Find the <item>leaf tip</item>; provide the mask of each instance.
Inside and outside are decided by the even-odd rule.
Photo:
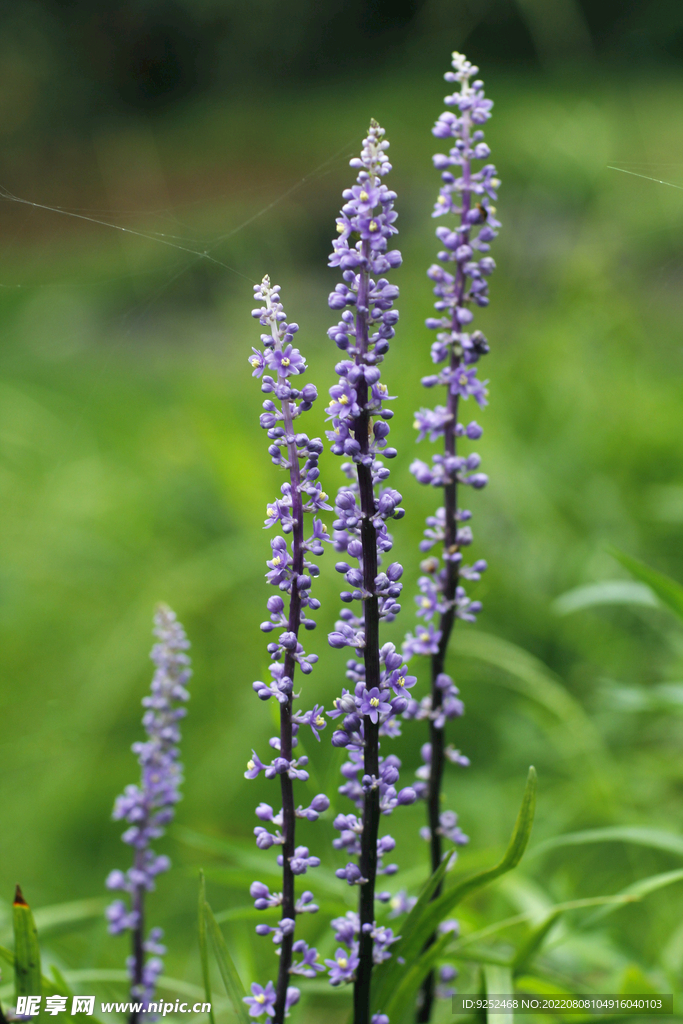
[[[15,893],[13,906],[18,906],[29,907],[23,896],[23,894],[19,884],[17,884],[15,888]]]

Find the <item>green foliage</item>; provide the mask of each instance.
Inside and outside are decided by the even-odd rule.
[[[243,1000],[246,992],[228,949],[219,926],[205,897],[203,877],[200,884],[200,898],[199,915],[204,924],[200,926],[200,937],[207,932],[221,976],[235,1015],[240,1024],[249,1024],[249,1015]],[[202,965],[208,993],[208,962],[202,953]]]
[[[42,980],[40,950],[36,926],[31,909],[24,899],[20,887],[17,885],[13,906],[15,997],[42,994]]]
[[[430,937],[465,897],[475,893],[517,866],[526,848],[532,828],[535,808],[537,778],[535,769],[530,767],[522,801],[507,850],[498,864],[448,887],[442,895],[432,898],[447,872],[450,858],[446,855],[443,862],[426,885],[402,928],[402,939],[394,946],[392,958],[376,969],[373,979],[372,1003],[375,1012],[385,1012],[392,1020],[403,1008],[411,1006],[421,983],[452,941],[452,936],[447,934],[439,938],[433,946],[422,952]]]
[[[207,1002],[212,1004],[212,998],[207,939],[206,916],[204,908],[206,901],[206,891],[204,874],[200,871],[200,880],[198,914],[198,934],[200,958],[205,997]],[[215,1014],[212,1006],[210,1017],[211,1024],[215,1024]]]
[[[683,619],[683,587],[677,581],[629,555],[611,547],[610,551],[615,558],[638,579],[645,583],[677,617]]]

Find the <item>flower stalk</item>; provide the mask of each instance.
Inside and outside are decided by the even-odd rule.
[[[487,254],[499,226],[492,204],[499,184],[494,165],[487,163],[476,171],[474,161],[485,161],[490,153],[480,126],[489,119],[492,102],[484,96],[482,80],[471,80],[479,70],[460,54],[454,52],[451,71],[444,78],[460,87],[444,100],[453,110],[442,113],[433,130],[435,137],[454,140],[448,154],[435,154],[434,166],[442,172],[442,185],[432,216],[455,215],[457,225],[438,227],[436,233],[444,248],[437,256],[446,267],[434,264],[427,273],[434,283],[436,317],[428,318],[427,327],[438,332],[431,349],[434,363],[445,364],[439,373],[423,378],[425,387],[446,386],[446,403],[433,409],[421,409],[414,417],[419,439],[443,440],[443,454],[434,454],[431,466],[418,459],[410,467],[418,482],[443,489],[443,506],[429,519],[421,550],[426,553],[440,543],[441,559],[431,556],[422,562],[417,614],[426,622],[406,638],[404,653],[431,656],[431,694],[420,703],[413,702],[406,715],[429,720],[429,741],[423,748],[424,766],[417,772],[421,780],[417,790],[427,803],[427,825],[422,834],[429,840],[432,872],[441,864],[444,837],[458,844],[468,841],[457,826],[457,814],[441,810],[441,792],[446,762],[468,765],[468,759],[445,745],[445,722],[462,714],[463,707],[452,679],[445,672],[446,654],[456,619],[474,622],[482,604],[468,598],[463,582],[477,580],[488,565],[480,559],[471,566],[463,565],[463,551],[472,541],[469,510],[458,508],[458,490],[462,485],[482,489],[489,479],[477,471],[481,460],[475,452],[467,456],[458,454],[458,439],[478,440],[483,431],[474,420],[466,426],[458,422],[460,402],[471,397],[482,407],[487,404],[486,382],[479,381],[474,364],[490,350],[482,331],[468,331],[474,308],[488,305],[488,277],[496,265]],[[430,1021],[435,980],[432,972],[424,984],[417,1022]]]
[[[148,739],[132,745],[142,770],[140,784],[128,786],[115,802],[113,819],[126,819],[129,825],[121,839],[135,850],[133,866],[126,872],[114,869],[105,881],[108,889],[128,893],[129,905],[119,898],[105,910],[111,934],[131,933],[132,951],[127,963],[131,984],[131,1003],[142,1005],[142,1011],[132,1010],[129,1024],[136,1024],[152,1000],[157,979],[163,968],[161,957],[165,952],[161,928],[154,928],[145,936],[145,895],[154,889],[156,876],[170,868],[169,857],[153,853],[151,842],[164,834],[165,828],[173,818],[175,804],[181,799],[182,766],[179,762],[180,722],[187,712],[182,703],[190,699],[186,687],[191,675],[189,659],[186,652],[190,644],[172,609],[161,605],[155,616],[154,632],[159,642],[152,647],[151,657],[157,668],[151,684],[151,694],[143,699],[144,712],[143,723]]]
[[[388,249],[387,242],[395,232],[394,194],[380,180],[391,170],[383,128],[372,121],[360,157],[350,162],[359,171],[356,185],[344,192],[345,204],[337,221],[338,237],[334,242],[329,266],[342,268],[343,278],[329,297],[330,308],[343,311],[340,322],[327,332],[346,356],[336,366],[339,382],[331,388],[327,412],[333,428],[328,434],[333,453],[350,459],[341,466],[349,482],[341,487],[336,497],[335,550],[357,562],[357,568],[342,560],[335,565],[352,589],[340,592],[343,603],[362,602],[359,616],[346,607],[328,639],[331,647],[353,647],[358,658],[347,662],[347,676],[355,684],[353,693],[344,690],[329,716],[344,718],[331,743],[346,748],[350,759],[341,769],[346,781],[339,791],[353,800],[361,815],[338,815],[334,823],[341,835],[333,844],[359,859],[336,871],[337,876],[360,888],[358,912],[332,922],[337,940],[347,946],[328,961],[331,985],[354,982],[354,1024],[371,1024],[370,1003],[373,966],[390,956],[389,947],[396,939],[391,929],[376,926],[375,899],[388,900],[389,894],[375,892],[378,875],[396,873],[397,865],[383,866],[382,856],[396,845],[390,836],[379,837],[380,816],[416,798],[411,788],[396,792],[400,763],[394,756],[380,756],[380,737],[401,734],[396,718],[407,706],[406,691],[416,681],[406,676],[404,662],[391,643],[380,647],[380,621],[392,621],[400,609],[396,600],[401,591],[402,566],[394,562],[380,572],[381,554],[390,551],[393,544],[385,523],[403,516],[400,493],[382,485],[390,473],[378,456],[393,458],[397,452],[386,444],[393,412],[384,405],[390,399],[379,368],[389,348],[398,314],[392,307],[399,290],[381,275],[401,264],[400,252]]]
[[[279,627],[283,629],[276,642],[269,643],[271,683],[255,682],[252,687],[262,701],[275,697],[280,705],[280,731],[269,743],[279,755],[266,767],[254,753],[244,776],[251,779],[264,770],[267,778],[279,776],[282,807],[278,813],[262,802],[256,809],[256,816],[281,828],[273,834],[262,824],[254,829],[258,848],[282,847],[277,859],[282,869],[282,893],[272,894],[262,882],[253,882],[250,891],[258,910],[281,907],[281,919],[278,926],[257,925],[257,934],[272,935],[280,957],[276,984],[252,985],[252,995],[245,998],[251,1017],[266,1015],[276,1024],[282,1024],[290,1006],[299,1000],[299,990],[289,984],[292,972],[311,978],[325,969],[317,962],[318,952],[295,938],[296,915],[317,910],[312,893],[306,891],[296,900],[295,877],[320,864],[320,859],[309,855],[308,847],[296,847],[296,817],[301,816],[314,820],[329,807],[328,797],[319,793],[308,808],[295,808],[294,780],[307,780],[307,757],[294,758],[299,725],[309,725],[316,739],[326,724],[323,707],[299,714],[294,709],[294,681],[297,664],[304,674],[310,673],[318,655],[306,654],[299,639],[300,628],[313,629],[316,622],[308,617],[307,609],[317,610],[319,603],[310,593],[312,578],[318,575],[318,567],[307,560],[306,553],[320,555],[328,538],[323,522],[314,518],[312,536],[306,540],[304,514],[330,508],[319,481],[318,458],[323,449],[322,441],[295,432],[294,421],[312,406],[318,393],[310,383],[300,390],[293,386],[292,378],[306,371],[306,361],[292,343],[299,325],[287,322],[277,286],[266,277],[255,289],[255,298],[263,304],[251,313],[270,332],[260,335],[264,349],[254,349],[250,361],[255,378],[264,374],[260,390],[268,395],[260,421],[271,442],[269,449],[272,462],[286,472],[289,480],[281,486],[282,497],[267,506],[266,528],[277,523],[290,541],[280,534],[271,541],[273,559],[268,561],[267,580],[289,599],[288,609],[280,595],[268,598],[269,619],[260,625],[267,634]],[[293,953],[304,953],[302,961],[294,963]]]

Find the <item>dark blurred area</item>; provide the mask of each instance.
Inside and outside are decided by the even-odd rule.
[[[497,68],[578,73],[624,70],[646,73],[650,67],[678,67],[683,59],[683,4],[676,0],[325,0],[324,4],[300,0],[136,0],[113,4],[89,0],[9,0],[0,7],[0,133],[81,133],[108,119],[143,113],[153,115],[191,99],[215,97],[234,101],[245,93],[338,78],[344,89],[352,78],[396,68],[397,60],[417,69],[454,46],[465,48],[472,59]]]

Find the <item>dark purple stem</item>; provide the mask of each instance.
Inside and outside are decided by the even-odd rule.
[[[297,587],[297,578],[303,574],[304,564],[304,533],[303,510],[300,487],[300,471],[298,453],[294,437],[290,402],[284,399],[282,405],[286,438],[292,438],[287,443],[291,488],[293,527],[293,555],[292,572],[293,578],[287,630],[298,637],[301,607],[300,593]],[[283,816],[283,883],[282,918],[295,919],[295,880],[290,861],[294,854],[296,821],[292,780],[286,772],[280,775]],[[294,938],[294,933],[284,936],[281,945],[273,1024],[283,1024],[285,1013]],[[292,693],[280,707],[280,756],[292,761]],[[284,663],[284,674],[293,680],[296,667],[296,660],[292,651],[287,651]],[[286,378],[280,378],[279,383],[286,383]]]
[[[441,862],[443,853],[439,819],[445,756],[444,728],[437,728],[433,716],[429,725],[431,750],[430,771],[427,800],[427,812],[430,831],[431,872],[436,871]],[[440,615],[439,628],[441,635],[437,651],[431,658],[431,691],[433,712],[442,707],[443,691],[436,684],[437,677],[444,671],[446,654],[455,619],[454,601],[459,578],[458,562],[447,560],[446,565],[446,579],[444,589],[444,602],[447,609]],[[445,521],[444,552],[450,554],[457,553],[457,482],[455,478],[444,487]],[[449,417],[445,430],[444,449],[447,457],[457,455],[457,435],[458,395],[452,393],[449,387],[447,406]],[[416,1020],[418,1024],[425,1024],[430,1020],[434,998],[435,976],[432,970],[424,981]],[[456,309],[463,305],[466,282],[466,276],[459,262],[456,275]],[[463,191],[461,218],[461,226],[465,224],[472,200],[468,188]],[[454,373],[461,362],[461,354],[455,351],[451,354],[450,369]],[[471,165],[467,160],[462,167],[465,185],[469,185]],[[461,330],[454,312],[451,325],[453,331]],[[438,899],[443,887],[439,884],[431,899]],[[469,229],[464,229],[462,245],[469,241]],[[434,932],[425,946],[430,946],[437,938]],[[466,127],[463,134],[466,144],[469,140]]]
[[[131,1003],[133,1007],[142,1000],[143,988],[143,976],[145,956],[144,945],[144,887],[139,885],[135,887],[132,900],[132,909],[136,917],[136,925],[132,932],[132,954],[133,960],[131,994]],[[140,871],[143,867],[143,851],[136,850],[135,859],[135,867]],[[141,1016],[136,1009],[132,1009],[129,1018],[129,1024],[137,1024]]]
[[[368,930],[364,932],[363,925],[373,925],[380,808],[378,787],[365,792],[363,810],[363,827],[359,868],[365,883],[360,886],[359,909],[360,923],[359,960],[354,987],[354,1024],[370,1024],[370,994],[373,963],[373,939]],[[362,516],[361,527],[363,590],[370,595],[364,599],[364,644],[365,684],[367,689],[380,686],[379,633],[379,613],[378,598],[374,594],[378,563],[376,531],[372,519],[375,514],[375,500],[371,465],[358,464],[358,478]],[[363,252],[366,262],[360,276],[356,321],[357,363],[363,364],[368,345],[369,242],[363,242]],[[379,721],[374,725],[367,714],[363,720],[364,742],[364,775],[379,777]],[[368,411],[368,386],[363,378],[357,385],[358,402],[361,412],[353,424],[354,437],[359,442],[362,456],[369,453],[370,415]]]

